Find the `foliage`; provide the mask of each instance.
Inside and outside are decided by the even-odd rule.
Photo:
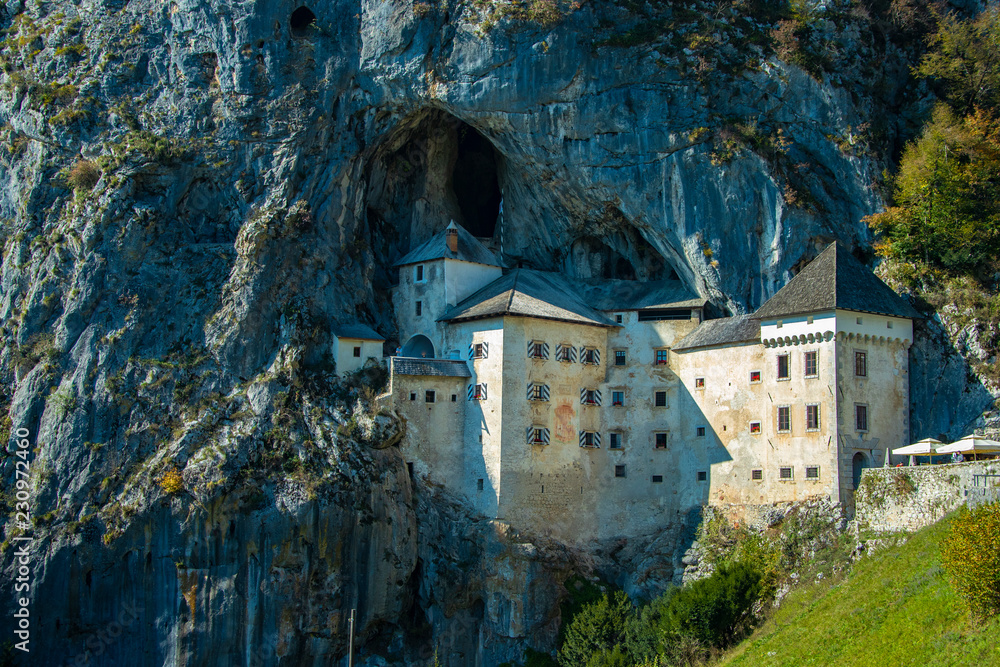
[[[613,647],[622,641],[626,625],[632,616],[632,606],[626,594],[618,590],[610,596],[606,594],[601,596],[596,602],[586,605],[574,616],[565,633],[565,637],[559,651],[559,664],[564,667],[586,667],[591,657],[605,649]]]
[[[975,19],[963,20],[952,14],[939,17],[937,32],[931,37],[928,50],[917,69],[918,74],[938,80],[943,85],[946,98],[955,110],[964,114],[970,113],[976,108],[1000,108],[1000,59],[997,54],[1000,50],[1000,9],[994,6],[983,12]]]
[[[960,120],[945,105],[939,105],[919,139],[906,147],[895,183],[895,205],[884,212],[867,217],[866,222],[879,237],[874,249],[883,257],[906,261],[920,261],[950,272],[981,274],[991,273],[996,266],[996,258],[1000,250],[1000,120],[981,109]]]
[[[163,474],[159,482],[159,485],[163,491],[169,495],[175,495],[184,489],[184,482],[181,473],[177,468],[172,468]]]
[[[981,621],[1000,613],[1000,501],[979,506],[971,511],[963,508],[953,520],[950,532],[941,544],[941,561],[944,568],[949,574],[954,587],[967,603],[973,616]]]
[[[949,532],[949,517],[890,546],[886,545],[858,560],[844,575],[817,580],[793,589],[751,637],[725,654],[717,664],[726,667],[742,666],[797,667],[804,665],[822,665],[830,667],[886,667],[890,665],[1000,665],[1000,648],[995,639],[1000,630],[1000,617],[994,617],[981,626],[971,629],[962,602],[949,584],[946,572],[941,568],[940,542]]]
[[[101,171],[96,164],[92,161],[81,159],[76,162],[70,170],[67,176],[67,182],[69,186],[75,190],[90,191],[99,182],[101,175]]]

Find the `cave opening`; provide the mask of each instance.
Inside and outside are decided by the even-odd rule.
[[[452,187],[467,230],[475,236],[493,238],[500,209],[502,196],[498,176],[499,172],[496,152],[492,144],[476,130],[464,123],[458,129],[457,155],[452,173]]]
[[[293,36],[298,37],[308,37],[314,25],[317,17],[308,7],[302,6],[293,11],[290,18],[290,28]]]

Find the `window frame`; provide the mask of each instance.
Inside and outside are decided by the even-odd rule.
[[[651,483],[658,484],[663,483],[663,475],[661,474],[652,474],[651,477]]]
[[[776,381],[790,381],[791,377],[791,355],[787,351],[776,356],[777,363],[776,364]],[[784,360],[784,375],[782,375],[782,360]]]
[[[867,350],[854,349],[854,376],[857,378],[868,378]]]
[[[622,367],[627,365],[627,349],[614,349],[614,366],[618,367]],[[619,358],[621,359],[621,363],[619,363]]]
[[[866,403],[855,403],[855,431],[859,433],[868,433],[870,429],[870,416],[868,412],[869,405]],[[861,428],[861,422],[860,418],[863,413],[864,417],[864,421],[863,428]]]
[[[700,470],[696,472],[696,482],[708,482],[708,470]]]
[[[762,384],[762,372],[759,370],[749,370],[749,384]],[[756,379],[753,378],[756,373]]]
[[[601,448],[601,439],[598,431],[586,430],[581,430],[579,434],[579,447],[587,449],[597,449]]]
[[[820,481],[821,477],[820,465],[807,465],[805,468],[805,477],[806,481]],[[811,471],[815,471],[815,475],[810,475]]]
[[[661,347],[657,348],[654,348],[654,357],[653,366],[667,366],[669,369],[669,356],[670,348],[666,347]]]
[[[694,386],[695,390],[705,390],[705,377],[694,377]]]
[[[669,431],[653,431],[653,440],[654,450],[664,450],[668,448],[669,437]],[[660,444],[661,437],[663,444]]]
[[[487,383],[476,383],[474,384],[470,384],[471,389],[469,393],[469,400],[474,401],[487,401],[488,391]]]
[[[418,264],[415,266],[414,277],[414,283],[422,283],[426,282],[426,272],[424,264]]]
[[[581,392],[580,405],[599,407],[602,405],[602,396],[599,389],[590,389],[582,388]]]
[[[422,305],[422,300],[417,300],[415,303],[415,317],[421,317],[423,308],[422,310],[423,303]]]
[[[762,431],[762,422],[755,420],[754,421],[750,421],[748,427],[750,435],[760,435]],[[756,431],[754,430],[754,426],[756,426]]]
[[[792,428],[791,413],[791,405],[780,405],[776,407],[776,419],[775,421],[777,433],[791,433]],[[782,422],[783,410],[786,423],[784,428],[782,428]]]
[[[580,363],[586,365],[591,365],[600,366],[600,353],[598,347],[588,346],[581,346],[580,355]]]
[[[432,404],[436,403],[436,390],[425,390],[425,403],[429,403]]]
[[[471,343],[471,354],[470,359],[475,360],[488,359],[488,343],[485,342]]]
[[[821,404],[816,403],[805,404],[805,416],[806,432],[818,432],[821,428]],[[815,424],[811,426],[810,415],[810,409],[815,407]]]
[[[526,397],[528,401],[547,402],[550,400],[550,389],[547,384],[533,382],[528,384],[528,389],[526,393]]]
[[[654,389],[653,394],[653,408],[668,408],[669,404],[668,393],[666,389]],[[663,396],[663,405],[658,404],[659,396]]]
[[[756,482],[762,482],[764,477],[763,473],[763,469],[757,468],[759,469],[751,469],[751,481]]]
[[[623,407],[626,405],[625,400],[625,396],[626,392],[624,388],[620,388],[616,389],[611,389],[611,407]],[[616,400],[616,395],[620,395],[620,400]]]
[[[612,430],[609,433],[609,450],[620,451],[624,450],[624,433],[620,431]],[[617,439],[617,447],[615,442]]]
[[[794,466],[779,466],[779,473],[778,477],[779,481],[786,482],[794,481]],[[785,471],[789,471],[786,477]]]
[[[803,358],[804,370],[804,378],[818,378],[818,350],[810,350],[804,352]],[[812,373],[809,372],[810,362],[810,357],[812,360]]]
[[[527,355],[529,359],[544,360],[548,360],[548,347],[545,341],[533,339],[528,343],[528,353]]]
[[[701,438],[706,437],[707,431],[707,427],[703,425],[696,425],[696,432],[695,437]]]
[[[617,478],[626,478],[626,468],[624,464],[615,464],[614,477]]]

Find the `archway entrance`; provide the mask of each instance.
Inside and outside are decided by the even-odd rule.
[[[435,358],[433,343],[425,336],[419,334],[410,338],[402,348],[400,356],[414,358],[426,358],[430,359]]]
[[[859,487],[863,468],[869,467],[867,459],[863,453],[859,452],[854,455],[852,462],[853,464],[853,488],[856,489]]]
[[[316,16],[308,7],[302,6],[293,11],[290,18],[290,27],[292,35],[296,37],[308,37],[312,30],[316,21]]]

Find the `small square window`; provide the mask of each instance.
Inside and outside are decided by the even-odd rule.
[[[626,470],[625,465],[615,465],[615,478],[622,478],[626,477]]]
[[[750,383],[753,384],[761,383],[762,379],[761,378],[761,370],[751,370],[750,373]]]
[[[707,471],[698,471],[697,474],[697,481],[702,482],[707,481]]]
[[[627,357],[626,356],[626,350],[615,350],[615,366],[625,366]]]
[[[585,364],[598,365],[600,364],[600,352],[595,348],[583,348],[581,351],[581,363]]]
[[[890,319],[890,321],[887,321],[887,329],[892,329],[893,327],[893,323]]]
[[[779,406],[777,409],[777,432],[788,432],[791,430],[790,417],[790,406]]]
[[[704,389],[705,385],[705,381],[703,377],[697,377],[699,378],[695,378],[695,389]]]
[[[706,433],[706,427],[704,426],[697,426],[696,429],[696,437],[705,437]]]
[[[548,359],[548,345],[542,341],[531,341],[528,345],[528,357],[534,359]]]
[[[478,383],[480,384],[470,385],[470,393],[469,400],[482,401],[487,399],[487,385],[484,383]]]
[[[776,324],[776,328],[780,328],[779,329],[783,327],[783,321],[781,320],[777,320]]]
[[[600,436],[598,433],[591,431],[581,431],[580,434],[579,443],[581,447],[590,448],[600,448]]]
[[[622,324],[624,319],[623,314],[619,313],[615,314],[615,322],[618,324]]]
[[[816,377],[818,373],[818,351],[809,351],[804,353],[804,373],[806,377]]]
[[[790,354],[782,354],[777,356],[777,380],[786,380],[790,378]]]
[[[612,393],[612,406],[624,406],[624,390],[613,390]]]
[[[484,479],[480,477],[477,481],[477,490],[480,491],[484,490]]]
[[[856,322],[858,325],[862,325],[863,323],[863,318],[861,317],[857,317],[856,320]]]
[[[415,392],[410,392],[410,396],[409,397],[410,401],[416,401],[417,395],[417,393]]]
[[[659,432],[654,434],[655,449],[665,449],[667,446],[667,433],[663,432]]]
[[[779,480],[793,480],[793,467],[779,467]]]
[[[435,403],[436,399],[436,392],[433,390],[426,390],[425,393],[425,403]]]
[[[856,418],[856,431],[861,432],[868,432],[868,418],[867,405],[859,405],[861,404],[855,406]]]
[[[358,358],[362,357],[361,356],[361,349],[363,349],[359,346],[355,346],[353,349],[353,357]]]
[[[651,479],[652,483],[662,483],[663,481],[663,476],[661,475],[652,475]]]
[[[456,401],[457,403],[457,394],[452,394],[451,397],[451,402],[455,403]]]
[[[751,477],[752,481],[761,481],[763,478],[763,469],[755,469],[751,471]]]
[[[866,351],[855,350],[855,375],[858,377],[867,377],[867,355]]]
[[[667,407],[667,392],[664,390],[658,390],[654,392],[654,407]]]
[[[422,314],[422,302],[420,301],[416,301],[415,306],[415,315],[417,316],[421,316]]]
[[[484,359],[488,357],[488,346],[483,343],[477,343],[472,345],[472,359]]]
[[[820,478],[818,466],[806,466],[806,479],[818,480]]]
[[[611,432],[610,435],[609,448],[613,450],[619,450],[623,448],[623,438],[621,433],[617,432]]]
[[[814,320],[813,316],[808,316],[807,319],[807,324],[811,325],[812,323],[813,325]]]
[[[654,365],[668,365],[669,359],[669,349],[655,349],[655,356]]]
[[[761,433],[761,422],[757,421],[751,421],[749,424],[749,429],[750,433],[755,435]]]
[[[417,265],[415,271],[416,271],[415,282],[423,282],[424,278],[424,265]]]
[[[806,430],[811,431],[819,430],[820,426],[820,406],[816,403],[811,405],[806,405]]]
[[[573,346],[565,344],[557,345],[555,359],[559,361],[572,363],[575,362],[575,349]]]

